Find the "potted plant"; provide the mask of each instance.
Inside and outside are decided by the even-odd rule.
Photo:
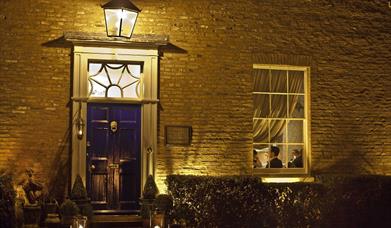
[[[65,225],[71,225],[72,223],[73,218],[79,214],[79,209],[75,202],[71,201],[70,199],[66,199],[62,204],[60,207],[61,223]]]
[[[89,219],[90,221],[93,214],[93,209],[87,194],[87,191],[83,183],[82,179],[80,175],[77,175],[74,183],[72,189],[70,196],[71,200],[75,202],[79,208],[80,210],[80,214],[88,217],[88,221]]]
[[[158,193],[158,189],[152,175],[149,175],[144,186],[143,192],[143,196],[140,202],[141,205],[140,214],[143,220],[144,227],[151,227],[152,225],[152,216],[154,212],[154,201]]]
[[[72,200],[76,201],[77,200],[88,200],[87,192],[85,187],[84,186],[82,179],[80,175],[77,175],[74,183],[72,188],[70,196]]]
[[[173,202],[172,197],[166,194],[160,194],[156,197],[155,202],[156,209],[160,212],[164,212],[164,213],[168,212],[172,209],[173,205]]]
[[[156,212],[155,214],[154,212],[154,224],[158,225],[161,227],[166,227],[168,223],[169,225],[170,220],[169,216],[173,206],[173,202],[172,197],[166,194],[159,194],[154,201],[154,205]]]
[[[156,184],[152,175],[149,175],[144,186],[143,193],[143,199],[155,199],[157,194],[159,192]]]

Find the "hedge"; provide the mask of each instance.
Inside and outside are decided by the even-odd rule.
[[[15,200],[16,194],[13,188],[12,179],[13,178],[9,175],[5,174],[0,174],[0,227],[3,228],[11,228],[16,227],[15,210]]]
[[[262,184],[259,178],[250,176],[225,176],[221,177],[201,176],[190,176],[172,175],[167,177],[168,190],[174,201],[174,208],[172,212],[172,218],[178,222],[184,224],[188,227],[329,227],[333,226],[340,227],[362,227],[387,226],[391,224],[389,213],[391,189],[391,177],[368,176],[360,177],[351,177],[331,176],[317,177],[318,181],[314,183],[300,183]]]

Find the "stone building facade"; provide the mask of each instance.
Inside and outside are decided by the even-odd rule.
[[[135,29],[134,34],[148,34],[167,35],[171,44],[175,45],[179,51],[166,51],[160,56],[159,75],[158,145],[155,170],[158,183],[162,187],[166,174],[225,175],[252,174],[252,122],[253,112],[252,89],[252,65],[256,63],[307,66],[311,67],[311,175],[328,173],[343,174],[391,174],[391,129],[390,125],[391,57],[391,8],[387,0],[367,1],[302,0],[286,1],[229,0],[223,1],[209,0],[193,1],[171,0],[133,1],[141,10]],[[95,0],[70,1],[24,0],[0,0],[0,167],[20,173],[27,167],[32,167],[40,179],[64,192],[67,184],[64,179],[70,177],[71,121],[72,48],[50,47],[44,44],[59,38],[67,31],[105,33],[103,13],[100,7],[105,1]],[[191,125],[193,134],[190,146],[165,146],[164,128],[169,125]]]

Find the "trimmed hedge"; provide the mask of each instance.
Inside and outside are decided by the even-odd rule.
[[[171,217],[178,222],[185,223],[187,227],[328,227],[332,226],[343,227],[361,227],[382,226],[391,224],[389,215],[391,188],[391,178],[371,176],[361,177],[320,177],[320,181],[313,183],[262,184],[259,178],[248,176],[213,177],[209,176],[188,176],[172,175],[167,177],[168,190],[174,201],[174,208]]]
[[[391,227],[391,176],[334,176],[319,176],[317,179],[327,188],[327,193],[324,199],[322,210],[324,222],[327,226],[348,227]]]
[[[3,228],[11,228],[16,227],[15,210],[15,200],[16,194],[13,188],[12,180],[12,176],[5,174],[0,174],[0,227]]]

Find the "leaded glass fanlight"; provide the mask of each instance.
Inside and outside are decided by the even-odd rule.
[[[108,63],[90,62],[88,71],[89,93],[89,97],[117,98],[140,98],[142,83],[142,65],[137,63]]]

